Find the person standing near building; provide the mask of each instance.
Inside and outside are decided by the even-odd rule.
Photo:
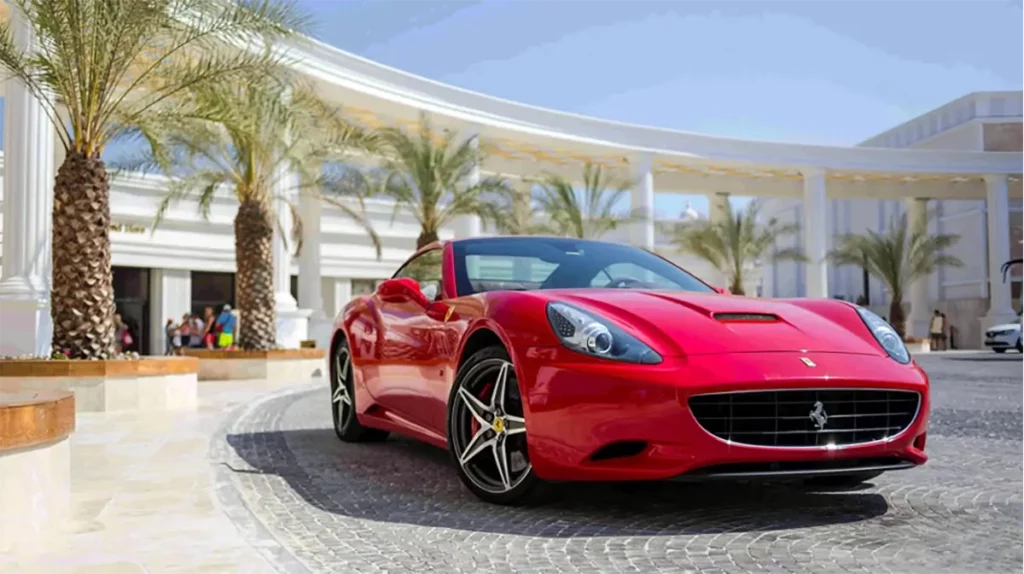
[[[931,320],[930,327],[930,349],[933,351],[940,350],[943,345],[944,329],[944,325],[945,319],[942,313],[937,309],[936,309]]]
[[[215,324],[216,318],[213,307],[206,307],[204,310],[204,316],[203,320],[205,324],[202,340],[202,344],[206,349],[211,350],[215,348],[215,340],[216,326]]]
[[[219,348],[230,349],[234,349],[234,340],[235,328],[237,324],[237,319],[231,312],[231,305],[225,304],[216,322],[217,326],[218,338],[217,344]]]

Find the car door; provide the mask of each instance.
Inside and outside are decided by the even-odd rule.
[[[372,393],[380,405],[412,423],[434,430],[433,409],[434,395],[431,391],[431,384],[437,377],[440,364],[444,359],[437,346],[437,336],[441,323],[418,301],[412,299],[388,300],[375,297],[380,314],[379,364],[378,379]],[[438,248],[424,252],[409,261],[395,274],[394,279],[406,278],[415,280],[428,301],[433,302],[442,298],[442,250]]]

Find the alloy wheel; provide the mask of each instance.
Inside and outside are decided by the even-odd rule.
[[[348,347],[341,347],[334,355],[334,382],[332,396],[332,405],[335,411],[335,420],[336,430],[340,432],[345,428],[349,418],[354,414],[350,383],[351,375],[351,362]]]
[[[451,435],[453,449],[457,462],[467,477],[480,489],[493,494],[507,493],[519,486],[530,474],[532,467],[527,456],[526,427],[521,400],[513,366],[510,362],[499,359],[490,359],[476,366],[472,377],[463,380],[456,393],[453,407]]]

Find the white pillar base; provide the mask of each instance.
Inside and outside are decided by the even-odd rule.
[[[317,348],[330,349],[330,343],[334,333],[334,321],[326,316],[319,317],[312,317],[309,321],[309,331],[308,338],[316,341]]]
[[[12,293],[4,293],[3,285],[0,287],[0,356],[20,356],[49,357],[51,353],[53,326],[50,310],[49,300],[43,297]]]
[[[300,347],[300,342],[309,338],[309,318],[313,310],[303,309],[284,310],[278,309],[276,312],[276,340],[278,345],[283,348],[292,349],[296,349]]]

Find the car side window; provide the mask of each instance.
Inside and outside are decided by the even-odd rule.
[[[442,291],[441,287],[442,277],[442,264],[443,258],[441,249],[434,249],[423,253],[408,262],[395,274],[394,278],[409,278],[417,281],[421,290],[428,300],[436,300],[440,298]]]

